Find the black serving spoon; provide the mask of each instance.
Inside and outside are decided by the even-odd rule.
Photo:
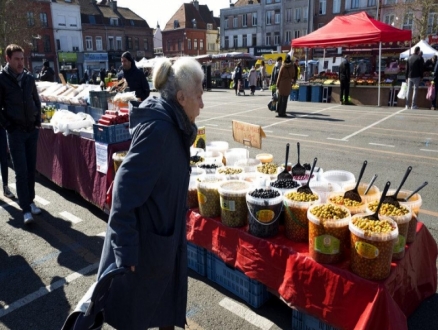
[[[346,191],[344,194],[344,199],[346,198],[356,201],[360,203],[362,202],[362,199],[358,191],[358,188],[366,167],[367,166],[367,162],[366,159],[363,163],[360,173],[357,180],[356,187],[351,190]]]
[[[286,145],[286,157],[284,170],[280,173],[278,174],[277,179],[280,180],[293,179],[292,175],[289,172],[287,168],[289,152],[290,145],[288,142]]]
[[[406,171],[404,176],[399,186],[394,194],[395,195],[387,196],[385,197],[384,203],[392,204],[393,205],[398,208],[400,207],[399,203],[397,199],[397,196],[402,187],[406,180],[412,169],[412,168],[413,167],[409,166]]]
[[[386,197],[386,195],[390,186],[390,181],[388,181],[385,186],[378,204],[376,211],[372,214],[364,217],[364,219],[379,221],[379,217],[378,216],[381,206],[383,203]]]
[[[408,202],[408,201],[411,197],[417,193],[429,183],[426,180],[425,182],[410,194],[407,197],[403,198],[399,198],[396,200],[403,202]]]
[[[309,178],[306,184],[305,185],[298,188],[297,191],[298,192],[309,194],[313,194],[312,190],[310,188],[309,184],[312,177],[313,172],[316,164],[317,163],[317,159],[315,156],[314,160],[309,177]]]
[[[305,167],[304,166],[300,164],[300,144],[301,143],[297,142],[297,146],[298,160],[297,164],[295,164],[292,168],[292,172],[293,176],[304,176],[306,171]]]

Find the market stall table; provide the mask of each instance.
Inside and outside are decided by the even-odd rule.
[[[37,158],[37,171],[50,180],[60,186],[64,188],[73,190],[80,194],[83,198],[102,209],[104,209],[106,198],[106,193],[114,177],[114,168],[112,158],[112,154],[115,152],[129,149],[130,141],[126,141],[108,145],[108,170],[107,175],[96,170],[96,158],[95,141],[83,138],[77,135],[71,135],[65,136],[60,133],[55,134],[52,129],[41,129],[39,134]]]
[[[195,210],[190,210],[187,216],[187,235],[188,241],[205,248],[218,256],[229,265],[235,267],[251,278],[257,280],[279,294],[288,304],[329,324],[344,329],[375,329],[400,330],[407,329],[407,318],[423,300],[435,293],[437,288],[437,244],[423,223],[418,223],[416,240],[407,247],[405,256],[402,260],[392,263],[390,276],[385,281],[371,281],[363,279],[350,271],[348,258],[344,262],[334,265],[326,265],[318,264],[308,256],[308,244],[290,241],[283,235],[282,228],[276,237],[268,239],[258,238],[247,233],[246,228],[230,228],[223,225],[218,218],[212,219],[203,217]]]

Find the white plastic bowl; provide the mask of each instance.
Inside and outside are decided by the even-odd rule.
[[[341,170],[330,170],[321,174],[321,181],[325,182],[336,183],[340,185],[343,188],[345,185],[350,184],[355,182],[355,177],[353,173],[347,171]]]

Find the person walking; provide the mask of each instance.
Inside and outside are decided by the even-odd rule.
[[[134,60],[130,52],[126,52],[121,55],[122,69],[118,74],[118,80],[125,78],[129,88],[130,88],[130,91],[134,91],[137,98],[138,98],[142,101],[146,99],[150,94],[150,88],[148,83],[144,74],[141,70],[137,68]]]
[[[37,145],[39,133],[39,129],[41,125],[41,105],[34,78],[28,71],[24,69],[24,52],[23,48],[15,44],[11,44],[6,47],[6,58],[7,64],[0,73],[0,124],[7,132],[7,139],[16,177],[16,183],[19,205],[22,210],[24,223],[28,224],[34,221],[33,215],[40,214],[41,210],[34,204],[35,192],[35,177],[36,167]]]
[[[263,92],[266,88],[267,90],[267,80],[268,76],[265,65],[265,63],[262,59],[259,70],[260,71],[260,75],[261,89]]]
[[[291,60],[290,55],[287,55],[285,60],[280,69],[277,80],[276,84],[278,93],[278,97],[277,110],[278,114],[277,117],[286,117],[286,111],[288,99],[292,88],[292,84],[296,81],[296,73],[295,68]]]
[[[423,77],[423,68],[424,62],[420,54],[420,48],[418,45],[414,50],[414,54],[411,55],[407,61],[406,70],[407,89],[406,96],[406,102],[405,109],[418,109],[417,104],[417,96],[418,96],[417,92],[421,81]],[[411,98],[410,91],[412,88],[413,90],[412,96]]]
[[[431,110],[437,110],[436,102],[437,98],[438,78],[438,56],[436,55],[434,55],[432,59],[432,64],[433,70],[432,68],[433,78],[433,83],[435,87],[435,94],[431,102],[432,104]]]
[[[234,71],[234,75],[233,79],[234,85],[235,95],[239,94],[238,93],[238,86],[239,82],[242,78],[242,71],[241,62],[239,61],[236,66]]]
[[[54,82],[55,74],[54,70],[50,67],[49,61],[45,61],[43,64],[43,67],[40,74],[40,81],[43,81]]]
[[[130,131],[133,137],[128,154],[116,173],[114,184],[112,205],[97,278],[113,263],[130,268],[131,272],[113,281],[104,307],[106,323],[117,329],[142,330],[158,327],[162,330],[177,327],[185,328],[188,287],[186,221],[188,187],[190,175],[190,147],[196,139],[197,128],[194,122],[204,105],[202,98],[203,92],[202,83],[204,75],[201,65],[193,58],[181,57],[172,64],[169,59],[162,59],[153,70],[153,82],[160,95],[148,98],[137,107],[130,108]]]
[[[349,61],[350,57],[349,55],[345,55],[345,56],[339,67],[340,90],[340,104],[345,104],[343,105],[349,104],[349,96],[350,80],[351,74],[350,65]]]
[[[0,127],[0,165],[1,175],[3,186],[3,192],[4,196],[11,199],[11,198],[15,198],[15,196],[10,190],[8,186],[8,154],[7,137],[6,132],[4,128]]]
[[[254,95],[255,93],[255,91],[257,83],[257,72],[254,66],[253,65],[249,72],[248,77],[248,82],[250,87],[251,93],[249,94]]]

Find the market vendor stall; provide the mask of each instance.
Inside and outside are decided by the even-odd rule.
[[[436,266],[437,248],[436,243],[427,229],[421,222],[417,224],[417,239],[407,247],[405,256],[402,260],[392,263],[390,276],[385,281],[368,281],[354,274],[349,270],[349,262],[345,261],[334,265],[319,264],[309,257],[307,243],[294,242],[284,237],[282,228],[277,236],[270,238],[260,238],[250,235],[245,228],[229,228],[222,224],[219,218],[204,218],[195,210],[191,210],[187,217],[187,235],[188,241],[205,248],[218,256],[229,265],[235,267],[251,278],[261,282],[281,296],[287,303],[332,325],[344,329],[387,329],[400,330],[407,329],[407,318],[424,299],[434,294],[437,288],[437,271]]]

